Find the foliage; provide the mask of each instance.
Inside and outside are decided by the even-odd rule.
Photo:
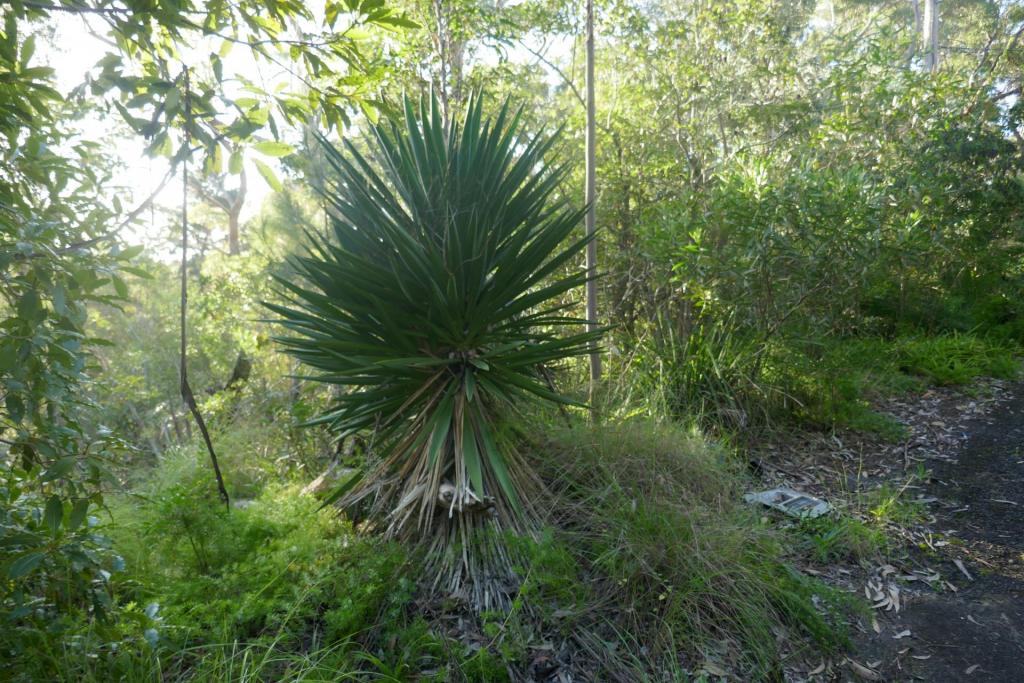
[[[688,2],[616,3],[599,31],[598,99],[606,103],[598,175],[602,188],[599,223],[605,226],[603,259],[610,271],[602,292],[610,321],[616,324],[612,375],[626,384],[612,387],[612,406],[624,395],[654,396],[678,415],[699,414],[707,423],[731,429],[792,418],[897,433],[861,406],[869,396],[848,397],[842,373],[816,373],[813,365],[836,348],[863,337],[930,336],[957,333],[1012,340],[1019,329],[1021,217],[1020,144],[1008,134],[1005,98],[1013,94],[1010,59],[1018,13],[985,2],[943,11],[943,31],[970,46],[944,56],[944,68],[929,74],[916,67],[911,13],[894,3],[832,3],[827,11],[812,4],[750,1],[706,5]]]
[[[126,218],[119,201],[104,194],[111,164],[100,148],[78,137],[72,124],[80,112],[52,89],[52,70],[32,65],[34,38],[22,35],[8,9],[0,36],[0,70],[4,75],[0,98],[0,135],[5,141],[0,168],[0,431],[0,615],[4,650],[21,649],[43,627],[58,632],[68,624],[60,615],[77,608],[102,619],[112,610],[105,582],[118,563],[91,516],[103,503],[105,491],[115,479],[110,462],[124,446],[108,429],[94,422],[94,409],[82,392],[95,349],[103,340],[91,337],[86,327],[87,306],[102,303],[116,306],[125,300],[128,291],[122,276],[140,249],[123,247],[110,233],[112,225]]]
[[[211,504],[208,477],[194,468],[185,471],[177,483],[166,482],[148,496],[149,500],[116,529],[127,560],[143,586],[157,588],[159,594],[130,596],[159,602],[167,625],[161,637],[184,643],[199,637],[217,642],[254,639],[270,631],[279,642],[299,643],[311,628],[316,628],[328,642],[351,639],[372,624],[386,603],[401,606],[407,600],[411,584],[403,577],[405,560],[397,549],[355,537],[347,524],[335,518],[314,514],[316,500],[298,494],[298,487],[267,486],[256,498],[230,511]],[[182,558],[168,566],[165,558]]]
[[[147,140],[147,154],[165,156],[179,162],[193,153],[193,144],[202,148],[205,171],[240,173],[246,146],[267,157],[281,157],[293,151],[290,145],[280,139],[282,126],[308,123],[312,117],[331,127],[348,123],[352,105],[374,108],[373,83],[379,75],[379,65],[360,51],[359,32],[372,28],[394,31],[417,27],[415,23],[376,0],[328,0],[318,15],[302,1],[247,0],[241,3],[201,2],[150,3],[144,6],[118,0],[92,0],[49,4],[25,1],[7,4],[2,12],[9,31],[17,33],[66,13],[98,20],[114,47],[96,65],[90,80],[81,86],[81,93],[97,98],[111,96],[108,103],[136,133]],[[224,70],[234,46],[241,45],[256,59],[281,71],[285,79],[273,83]],[[257,168],[275,187],[279,183],[269,166],[257,160]],[[245,94],[231,97],[236,82]],[[190,69],[208,63],[209,70]]]
[[[319,504],[296,484],[269,483],[250,499],[238,499],[230,512],[210,502],[215,490],[193,453],[183,451],[169,455],[132,496],[117,498],[110,507],[114,520],[108,527],[112,543],[124,557],[126,570],[112,579],[114,599],[122,605],[119,619],[100,631],[81,618],[69,626],[70,637],[43,629],[33,632],[35,641],[22,645],[11,680],[46,680],[58,676],[83,681],[332,680],[402,680],[418,676],[424,680],[508,681],[501,654],[465,647],[411,609],[415,584],[410,569],[414,561],[402,547],[356,534],[348,521],[314,512]]]
[[[129,211],[110,188],[111,166],[98,143],[85,139],[69,124],[108,92],[120,94],[111,103],[134,131],[148,139],[148,152],[181,160],[193,152],[185,140],[197,140],[205,149],[207,170],[219,171],[226,150],[231,152],[230,170],[239,171],[242,143],[264,128],[280,136],[269,106],[276,106],[285,121],[304,120],[316,110],[328,124],[339,124],[357,89],[354,77],[345,91],[334,86],[300,93],[263,90],[250,82],[251,99],[225,97],[222,58],[236,41],[272,62],[282,56],[303,65],[316,77],[335,74],[331,59],[361,62],[354,40],[343,33],[318,42],[305,35],[287,41],[285,23],[313,17],[302,3],[209,4],[198,8],[191,3],[138,4],[101,1],[93,3],[5,3],[0,34],[0,132],[6,143],[0,170],[0,327],[5,332],[0,341],[0,440],[4,467],[0,607],[6,633],[28,633],[50,620],[55,630],[64,621],[56,615],[80,607],[101,619],[110,606],[104,583],[117,560],[89,522],[89,512],[102,505],[104,489],[117,480],[109,464],[122,444],[103,426],[92,421],[84,390],[93,348],[103,340],[90,337],[86,325],[88,305],[120,306],[129,295],[122,274],[142,249],[123,247],[119,232],[131,224],[140,209]],[[97,66],[98,73],[70,99],[55,90],[53,69],[38,65],[35,31],[58,13],[90,17],[107,25],[117,52],[106,55]],[[377,3],[330,7],[324,22],[332,29],[340,12],[359,25],[406,27],[411,23]],[[203,33],[224,40],[218,52],[209,55],[213,74],[173,73],[187,43]],[[277,157],[291,149],[281,142],[263,139],[253,145],[261,153]],[[176,150],[172,138],[175,128],[183,131]],[[237,114],[232,121],[222,118],[230,110]]]
[[[571,197],[581,169],[542,164],[555,143],[532,133],[558,124],[582,148],[582,42],[578,4],[530,0],[495,9],[483,0],[304,2],[14,1],[0,8],[0,619],[0,678],[17,680],[514,680],[527,677],[546,643],[567,642],[587,653],[597,679],[687,679],[705,662],[735,663],[740,680],[780,677],[779,653],[841,646],[827,608],[843,601],[788,568],[786,547],[815,562],[872,561],[892,550],[891,530],[920,520],[924,508],[896,487],[856,492],[850,508],[779,532],[738,503],[745,479],[730,454],[677,425],[623,419],[626,415],[669,416],[745,443],[772,427],[862,430],[901,440],[906,429],[876,408],[887,396],[991,376],[1017,378],[1024,335],[1021,7],[986,0],[940,3],[943,43],[938,70],[926,69],[912,10],[904,0],[597,1],[600,302],[610,354],[598,412],[613,424],[552,430],[553,379],[577,396],[585,347],[573,287],[581,283]],[[238,199],[222,182],[252,158],[281,159],[285,183],[262,161],[256,166],[277,192],[245,229],[238,256],[223,257],[201,210],[193,213],[190,316],[195,385],[239,507],[218,509],[177,396],[177,268],[164,260],[175,239],[148,233],[150,253],[124,245],[146,203],[131,209],[113,182],[118,140],[89,140],[89,121],[109,114],[170,164],[198,155],[210,193]],[[58,93],[46,35],[63,17],[110,41],[110,50],[71,94]],[[470,615],[463,602],[415,592],[447,563],[450,588],[488,574],[476,551],[502,563],[499,610]],[[328,464],[363,466],[363,478],[339,493],[353,519],[313,514],[318,504],[299,489]],[[275,353],[255,311],[262,299],[286,312],[294,358]],[[355,532],[369,511],[369,527],[406,539],[440,531],[442,556]],[[400,89],[438,95],[429,112],[386,105]],[[519,113],[467,96],[480,88],[526,103]],[[314,127],[340,130],[347,151],[320,144]],[[350,438],[332,444],[328,430],[295,427],[316,417]],[[313,361],[321,382],[294,377],[300,360]],[[294,179],[323,191],[323,208]],[[461,542],[465,516],[480,534]],[[233,381],[241,358],[248,378]]]
[[[796,573],[786,565],[779,536],[753,522],[751,511],[740,504],[742,477],[726,454],[676,425],[636,420],[596,429],[579,428],[558,433],[537,445],[539,458],[553,471],[556,521],[565,531],[565,541],[587,577],[581,583],[597,587],[587,604],[607,604],[599,613],[647,673],[670,671],[679,652],[740,660],[748,678],[767,678],[780,667],[773,629],[779,624],[794,628],[824,649],[839,647],[844,638],[811,605],[811,594],[835,608],[843,603],[831,590]],[[594,625],[584,632],[601,632]]]
[[[318,457],[329,447],[323,430],[296,430],[293,425],[310,417],[324,405],[327,392],[288,377],[295,367],[289,360],[271,351],[270,330],[256,322],[260,299],[273,299],[270,274],[283,272],[262,253],[275,234],[270,228],[252,235],[247,254],[236,258],[217,253],[196,254],[189,268],[200,272],[190,295],[191,322],[188,330],[194,346],[190,359],[190,372],[197,396],[213,432],[215,445],[238,481],[227,483],[244,487],[255,461],[244,459],[243,454],[257,452],[278,457],[281,468],[319,466]],[[132,283],[132,300],[120,309],[103,307],[94,311],[89,323],[91,333],[109,339],[114,345],[97,350],[104,371],[88,388],[91,399],[103,406],[102,419],[112,430],[131,439],[138,463],[148,463],[163,450],[188,444],[192,431],[178,392],[178,339],[179,293],[176,287],[177,269],[162,263],[147,262],[152,278]],[[228,386],[241,356],[249,365],[249,376]]]
[[[436,100],[416,110],[407,98],[404,122],[374,126],[376,168],[349,143],[347,156],[328,149],[328,159],[337,174],[324,193],[332,217],[330,238],[312,239],[308,255],[294,258],[291,266],[306,279],[303,285],[278,277],[290,305],[268,304],[291,334],[278,340],[290,354],[321,373],[312,378],[349,390],[335,397],[336,406],[317,421],[329,423],[340,436],[371,429],[380,455],[333,497],[347,506],[372,495],[375,516],[386,526],[387,536],[423,540],[446,568],[447,587],[457,592],[465,586],[478,604],[488,594],[479,564],[508,562],[497,547],[492,558],[456,550],[459,544],[484,543],[493,508],[497,529],[525,531],[533,515],[535,477],[498,431],[500,418],[523,399],[566,401],[545,384],[546,364],[585,353],[596,334],[584,332],[556,333],[585,322],[568,314],[558,297],[585,282],[584,272],[562,273],[580,253],[587,240],[566,241],[583,216],[558,190],[567,168],[544,163],[556,138],[522,137],[507,103],[494,119],[484,119],[479,100],[469,107],[462,124],[443,125]]]
[[[811,558],[820,563],[827,563],[851,559],[857,561],[870,561],[880,559],[888,546],[888,540],[882,530],[871,526],[853,516],[834,513],[829,515],[801,521],[799,532],[805,539],[810,551]]]

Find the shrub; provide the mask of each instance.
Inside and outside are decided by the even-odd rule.
[[[780,536],[757,523],[754,511],[740,503],[743,477],[724,451],[711,447],[696,434],[670,424],[638,420],[614,426],[567,430],[538,445],[539,457],[555,477],[556,523],[564,532],[566,545],[575,555],[597,597],[589,596],[591,610],[623,641],[625,652],[650,673],[677,669],[680,650],[694,659],[726,645],[750,679],[768,677],[781,670],[775,629],[782,625],[829,652],[845,641],[814,605],[816,595],[823,604],[839,605],[840,601],[831,589],[795,572],[786,564]],[[591,625],[585,633],[600,633],[603,627]]]
[[[166,625],[162,636],[180,643],[258,638],[270,634],[286,640],[302,640],[314,629],[332,641],[351,639],[370,626],[387,603],[402,605],[409,595],[409,582],[402,578],[405,557],[396,548],[355,536],[346,521],[315,513],[316,501],[299,493],[297,486],[270,486],[244,507],[228,511],[216,503],[216,495],[204,473],[196,473],[150,494],[148,504],[125,514],[117,535],[138,580],[125,597],[160,602]]]
[[[586,281],[583,271],[566,271],[588,240],[567,241],[583,216],[558,189],[568,168],[544,162],[556,138],[524,137],[507,102],[493,119],[485,119],[479,98],[470,105],[462,123],[443,124],[435,101],[416,110],[406,99],[404,123],[374,125],[375,156],[368,161],[348,142],[346,156],[324,143],[326,157],[336,175],[323,194],[332,220],[328,238],[311,237],[307,255],[293,258],[292,267],[305,281],[278,280],[290,303],[286,306],[268,304],[290,335],[277,339],[288,352],[318,372],[313,378],[343,388],[333,408],[320,418],[342,435],[372,429],[375,460],[334,495],[344,506],[371,499],[371,513],[389,536],[424,544],[437,568],[434,585],[465,594],[482,607],[501,601],[511,563],[496,534],[480,533],[486,529],[522,531],[531,527],[536,479],[509,441],[500,439],[499,423],[519,400],[566,401],[545,382],[545,365],[587,352],[597,333],[565,331],[586,322],[568,315],[561,297]]]

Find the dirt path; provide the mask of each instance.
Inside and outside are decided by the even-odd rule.
[[[880,675],[877,679],[851,665],[842,670],[841,680],[932,681],[938,683],[958,681],[1024,682],[1024,384],[1009,385],[985,412],[961,423],[955,414],[948,415],[961,444],[950,452],[953,457],[933,460],[925,494],[938,500],[930,506],[933,517],[921,530],[920,561],[942,572],[939,590],[925,588],[906,592],[900,611],[877,611],[874,627],[855,638],[855,657]]]

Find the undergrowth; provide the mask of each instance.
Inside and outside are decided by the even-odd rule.
[[[912,473],[902,487],[886,482],[868,490],[848,491],[834,498],[841,507],[819,517],[804,519],[789,525],[795,528],[797,538],[801,543],[809,560],[821,564],[841,562],[879,562],[885,560],[897,545],[893,536],[893,527],[906,527],[923,521],[928,516],[924,504],[908,497],[908,488],[914,481],[925,478],[923,473]]]
[[[871,336],[845,338],[743,340],[740,332],[720,324],[695,329],[685,342],[655,343],[653,335],[640,339],[629,353],[618,357],[601,399],[602,412],[613,415],[668,414],[683,420],[694,419],[705,428],[720,433],[744,433],[751,439],[768,429],[799,425],[823,429],[848,429],[875,434],[896,442],[907,435],[904,426],[873,407],[884,398],[923,390],[930,386],[962,385],[980,377],[1013,378],[1020,374],[1020,343],[1002,335],[963,332],[935,334],[908,334],[892,338]]]
[[[228,510],[219,504],[209,476],[189,451],[167,457],[147,481],[112,505],[105,527],[126,568],[112,577],[113,598],[122,608],[120,621],[105,628],[83,621],[64,635],[40,635],[33,658],[6,672],[10,680],[125,681],[509,681],[531,676],[553,643],[577,642],[571,665],[600,680],[613,676],[630,680],[687,680],[707,661],[717,661],[754,681],[779,675],[783,655],[813,647],[833,652],[846,642],[829,614],[844,603],[834,591],[790,568],[781,535],[760,523],[753,511],[739,502],[744,478],[729,455],[683,427],[640,420],[604,427],[577,426],[533,441],[534,458],[552,481],[549,526],[537,538],[509,538],[521,559],[521,585],[510,611],[472,616],[458,602],[428,603],[417,590],[416,558],[397,545],[381,542],[332,512],[317,512],[318,501],[300,492],[301,483],[264,483]]]
[[[735,663],[750,681],[773,677],[782,670],[778,633],[789,633],[786,646],[796,652],[809,643],[827,652],[841,647],[846,640],[829,619],[829,613],[845,602],[836,592],[788,567],[782,537],[759,523],[753,511],[741,503],[743,477],[728,454],[707,444],[701,437],[676,425],[639,420],[613,426],[560,431],[538,447],[553,476],[558,523],[594,594],[588,598],[603,608],[591,610],[589,632],[612,632],[620,644],[619,655],[609,658],[608,667],[641,665],[645,676],[682,666],[694,672],[705,657]]]

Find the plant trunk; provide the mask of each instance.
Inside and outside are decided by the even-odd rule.
[[[588,279],[586,287],[586,311],[589,331],[597,329],[597,245],[594,237],[596,226],[596,131],[594,69],[594,33],[593,0],[587,0],[586,13],[586,177],[585,199],[587,204],[586,225],[586,235],[592,239],[587,246],[586,265]],[[590,364],[591,396],[601,379],[602,365],[596,341],[591,341]]]
[[[240,254],[239,225],[239,219],[238,212],[231,212],[228,217],[229,221],[228,241],[229,243],[229,255],[235,256]]]
[[[229,255],[234,256],[241,254],[240,243],[240,217],[247,191],[247,181],[244,167],[240,170],[239,187],[236,195],[227,212],[229,225],[228,237],[229,245]]]
[[[933,72],[937,69],[939,61],[938,35],[940,26],[938,0],[925,0],[923,27],[923,40],[925,52],[925,67],[929,72]]]

